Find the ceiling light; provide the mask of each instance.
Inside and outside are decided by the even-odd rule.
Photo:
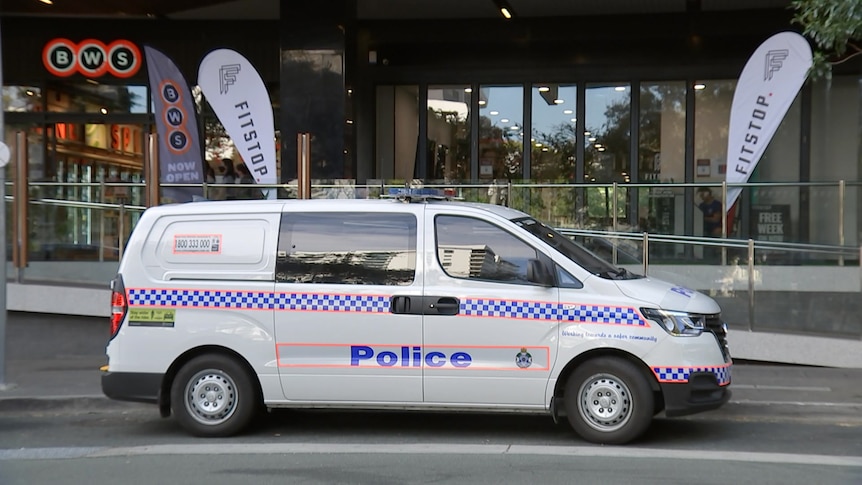
[[[544,145],[540,142],[539,142],[534,145],[537,147],[541,147]]]
[[[590,136],[591,134],[591,132],[587,131],[585,131],[584,134],[586,136]]]
[[[33,90],[29,89],[28,88],[25,92],[26,95],[29,96],[34,96],[35,94],[35,92]]]
[[[499,121],[502,123],[508,123],[510,120],[506,118],[504,118]]]
[[[472,93],[472,88],[468,88],[470,87],[464,89],[465,94],[466,93]]]
[[[694,87],[695,90],[701,90],[705,89],[705,85],[703,84],[695,84]]]
[[[590,137],[589,136],[588,141],[593,142],[594,142],[598,139],[595,137]]]
[[[51,0],[38,0],[42,3],[48,5],[53,5],[53,1]]]
[[[484,100],[479,100],[478,103],[480,106],[484,106],[488,103]]]
[[[573,123],[576,123],[577,122],[577,118],[572,118],[569,120]]]
[[[556,104],[563,104],[565,101],[562,99],[558,99],[560,98],[554,100],[555,105]]]
[[[499,115],[499,112],[497,111],[492,111],[491,110],[490,115],[493,116]]]
[[[108,109],[104,107],[103,106],[100,110],[101,114],[106,115],[108,113]]]
[[[492,0],[495,5],[498,9],[501,15],[506,19],[512,19],[514,15],[514,12],[512,8],[509,4],[507,0]]]
[[[539,92],[547,92],[551,89],[547,86],[540,86],[538,89]]]
[[[563,111],[563,113],[569,115],[569,114],[573,114],[573,110],[569,109],[567,109]]]
[[[626,89],[626,87],[620,86],[616,87],[615,86],[615,91],[620,92],[625,91]]]
[[[605,148],[603,147],[599,148],[596,149],[600,152],[604,152],[605,150]]]
[[[517,125],[515,125],[510,127],[510,130],[515,131],[521,130],[519,129],[521,128]]]

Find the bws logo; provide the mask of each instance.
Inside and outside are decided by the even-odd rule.
[[[163,112],[161,114],[167,127],[168,149],[175,154],[182,154],[188,151],[190,147],[190,136],[188,131],[187,114],[183,108],[183,93],[176,87],[181,84],[169,78],[161,83],[159,88],[159,92],[165,104]]]
[[[103,42],[93,39],[84,40],[77,44],[67,39],[60,38],[49,41],[44,47],[42,56],[43,64],[50,73],[60,77],[67,77],[77,73],[81,74],[87,77],[99,77],[107,73],[120,78],[127,78],[137,74],[142,64],[140,51],[135,44],[127,40],[117,40],[106,46]]]

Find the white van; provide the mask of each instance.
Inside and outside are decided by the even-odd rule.
[[[135,228],[112,285],[112,328],[102,380],[103,393],[114,399],[157,403],[163,417],[172,414],[190,433],[201,436],[226,436],[242,431],[258,413],[268,408],[406,409],[427,411],[532,412],[566,417],[580,437],[597,443],[625,443],[644,433],[654,415],[678,416],[718,408],[730,398],[731,360],[718,304],[699,292],[618,269],[527,214],[506,207],[408,196],[389,200],[292,200],[197,202],[148,208]]]

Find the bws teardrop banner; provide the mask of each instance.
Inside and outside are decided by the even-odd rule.
[[[201,62],[198,73],[198,83],[212,108],[233,141],[239,153],[257,184],[277,184],[276,169],[276,153],[273,112],[268,92],[262,79],[258,72],[246,58],[237,52],[229,49],[220,49],[210,52]],[[276,189],[261,189],[268,199],[276,198]]]
[[[782,32],[771,37],[761,44],[747,62],[740,76],[732,102],[729,127],[726,180],[728,184],[747,182],[804,82],[812,63],[812,52],[808,41],[802,36],[793,32]],[[724,211],[730,210],[742,191],[742,187],[728,187],[728,195]]]
[[[160,183],[203,184],[203,157],[196,117],[195,105],[187,83],[179,70],[171,59],[156,49],[144,46],[149,82],[154,104],[154,115],[158,136]],[[202,187],[164,187],[163,192],[167,198],[180,202],[190,201],[196,196],[202,196]]]

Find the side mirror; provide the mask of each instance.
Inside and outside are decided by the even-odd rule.
[[[554,278],[547,264],[537,259],[529,259],[527,266],[527,280],[532,283],[547,287],[551,287],[554,286]]]

